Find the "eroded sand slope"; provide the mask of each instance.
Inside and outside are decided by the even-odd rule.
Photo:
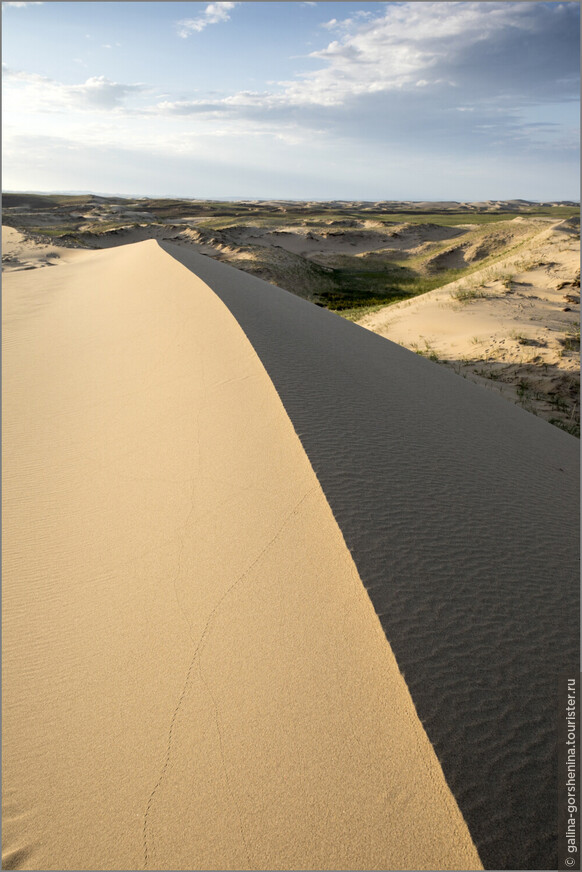
[[[580,408],[579,349],[580,321],[580,267],[579,222],[563,221],[539,231],[531,241],[495,264],[424,295],[386,307],[365,316],[358,322],[361,326],[417,352],[445,364],[470,380],[490,389],[572,433],[579,433]]]
[[[210,289],[151,241],[106,251],[79,252],[69,264],[12,273],[4,283],[3,455],[4,583],[3,624],[4,799],[3,868],[59,869],[480,868],[479,858],[328,504],[269,377],[236,321]]]

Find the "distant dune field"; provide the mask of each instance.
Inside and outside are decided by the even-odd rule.
[[[26,256],[19,256],[19,242],[7,240],[3,252],[3,269],[9,271],[56,263],[59,249],[104,249],[151,239],[169,242],[227,264],[331,310],[448,367],[571,434],[580,434],[580,306],[579,205],[574,203],[534,203],[522,200],[473,203],[240,201],[231,203],[195,200],[126,199],[90,196],[3,194],[3,218],[11,233],[24,232]]]

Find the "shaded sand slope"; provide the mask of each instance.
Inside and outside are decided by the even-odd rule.
[[[266,372],[234,318],[206,285],[150,241],[105,252],[82,253],[72,264],[11,274],[4,288],[4,592],[3,615],[4,793],[3,868],[62,869],[459,869],[482,868],[466,826],[416,714],[401,674],[315,475]]]
[[[577,669],[579,636],[578,491],[578,440],[562,431],[407,350],[277,288],[165,242],[160,245],[205,280],[230,308],[259,354],[303,443],[376,609],[423,722],[486,867],[497,869],[549,869],[556,864],[556,800],[557,778],[556,717],[558,675]]]

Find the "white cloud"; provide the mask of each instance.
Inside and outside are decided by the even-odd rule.
[[[342,21],[333,18],[321,26],[335,32],[336,37],[323,48],[308,55],[323,62],[319,69],[302,75],[291,82],[281,82],[278,101],[294,106],[304,105],[339,106],[370,94],[394,94],[433,87],[447,103],[447,92],[459,88],[490,99],[509,93],[535,100],[536,89],[555,89],[557,48],[564,37],[559,12],[565,6],[572,12],[573,4],[539,4],[535,2],[466,2],[386,3],[379,14],[361,11]],[[272,105],[272,97],[265,95],[265,104]]]
[[[202,14],[196,18],[190,19],[183,19],[178,22],[178,35],[183,38],[187,38],[192,32],[202,32],[209,24],[215,24],[224,22],[230,20],[230,12],[238,5],[237,2],[215,2],[208,5]]]
[[[120,108],[128,96],[146,90],[144,83],[124,84],[112,81],[103,76],[94,76],[79,84],[68,85],[38,74],[12,70],[3,64],[5,112],[11,108],[20,112],[48,112],[78,110],[87,111],[91,110],[106,111]]]
[[[8,7],[17,8],[22,8],[30,6],[39,5],[43,5],[42,0],[5,0],[5,2],[2,2],[2,8]]]
[[[320,24],[320,27],[325,29],[332,30],[349,34],[351,30],[365,19],[369,19],[373,17],[373,13],[368,11],[359,10],[354,13],[352,17],[339,21],[335,18]]]
[[[121,105],[124,99],[130,94],[144,90],[145,86],[140,83],[126,85],[114,82],[103,76],[95,76],[88,79],[82,84],[65,87],[66,91],[72,98],[77,100],[82,107],[90,108],[111,109]]]

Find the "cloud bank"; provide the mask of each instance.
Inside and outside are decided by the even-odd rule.
[[[359,11],[342,20],[332,19],[320,23],[320,45],[301,59],[315,68],[255,89],[214,92],[209,78],[206,87],[177,94],[161,82],[120,82],[101,74],[73,84],[22,71],[6,70],[4,80],[7,155],[11,153],[12,132],[32,135],[41,131],[58,139],[61,152],[67,137],[73,149],[100,143],[103,148],[124,148],[127,142],[139,142],[139,151],[194,161],[215,163],[221,174],[229,163],[248,167],[267,167],[273,178],[312,176],[311,166],[337,180],[343,171],[359,178],[387,180],[409,174],[416,181],[441,173],[449,182],[484,184],[473,199],[511,195],[511,190],[485,190],[486,174],[509,184],[515,179],[537,178],[551,167],[561,167],[562,178],[573,179],[566,199],[576,190],[579,146],[579,3],[492,2],[379,3],[377,12]],[[181,22],[185,35],[200,33],[209,25],[227,21],[236,3],[211,3],[199,17]],[[535,198],[532,192],[522,187],[512,195]]]

